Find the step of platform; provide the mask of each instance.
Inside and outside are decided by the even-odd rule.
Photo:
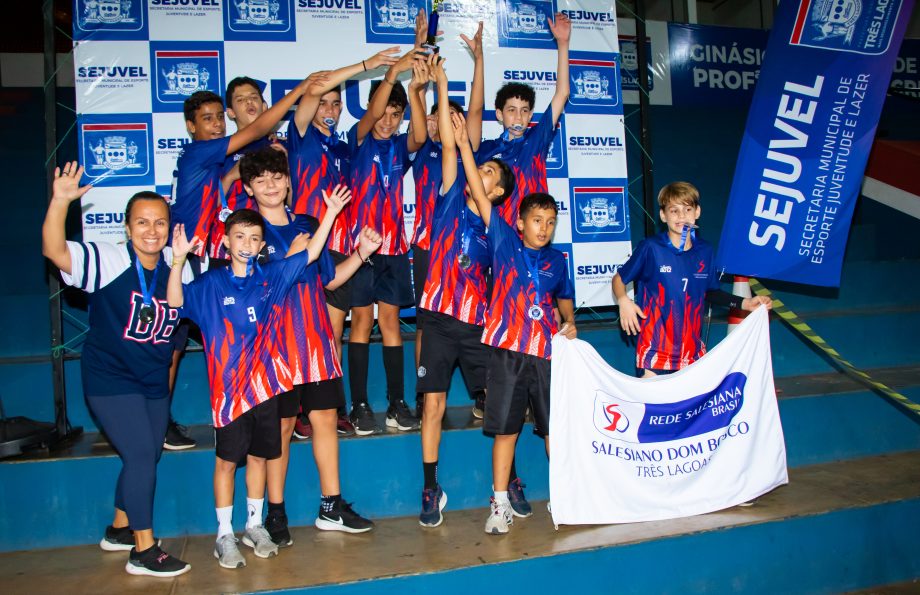
[[[110,522],[113,484],[121,464],[110,448],[90,434],[68,449],[52,453],[38,452],[0,463],[0,510],[16,510],[17,514],[0,516],[0,551],[83,544],[97,541],[101,527]],[[920,425],[879,397],[838,374],[778,379],[777,384],[782,393],[779,401],[790,467],[920,449]],[[345,438],[339,443],[343,494],[361,513],[374,519],[418,514],[422,481],[420,434],[390,431],[378,436]],[[157,533],[165,537],[210,532],[214,524],[212,503],[213,431],[204,426],[194,428],[193,436],[200,444],[193,450],[165,453],[159,466],[155,516]],[[440,481],[450,496],[452,510],[480,508],[491,493],[491,440],[484,437],[468,406],[449,408],[441,448]],[[291,525],[310,525],[315,517],[318,504],[318,483],[310,442],[293,443],[286,498]],[[548,498],[548,468],[541,440],[529,434],[527,426],[517,448],[517,466],[531,499]],[[876,376],[920,401],[920,366],[872,370]],[[245,512],[245,491],[238,488],[235,506],[238,521]],[[40,535],[27,534],[18,530],[22,523],[47,527]],[[237,474],[237,486],[245,485],[242,469]],[[20,486],[35,486],[25,491]]]
[[[510,534],[495,537],[482,532],[487,510],[446,511],[444,525],[434,529],[421,529],[414,517],[380,520],[372,533],[355,536],[296,527],[292,532],[295,545],[266,561],[250,555],[245,570],[220,569],[212,555],[213,534],[166,540],[165,548],[192,563],[192,571],[182,577],[160,580],[132,577],[123,571],[126,554],[104,553],[96,546],[0,554],[0,581],[6,593],[142,593],[146,595],[196,593],[405,593],[409,592],[464,593],[491,590],[498,583],[529,592],[703,593],[774,592],[826,593],[864,589],[874,585],[904,582],[920,577],[920,551],[914,542],[920,528],[920,451],[798,468],[790,472],[790,483],[758,499],[756,505],[676,520],[604,526],[562,526],[556,532],[542,502],[536,504],[533,518],[517,520]]]
[[[841,312],[812,313],[807,320],[824,339],[857,367],[903,366],[917,363],[916,337],[920,329],[920,306],[862,307]],[[39,420],[52,420],[54,416],[50,364],[41,362],[0,366],[0,393],[7,415],[24,416]],[[187,353],[180,367],[172,409],[175,418],[185,425],[208,424],[211,420],[209,391],[203,353]],[[774,320],[770,327],[774,374],[779,377],[830,372],[834,370],[828,360],[780,321]],[[633,374],[635,363],[635,349],[613,323],[607,323],[606,328],[586,330],[579,336],[593,345],[604,359],[617,369]],[[93,432],[96,427],[83,399],[79,361],[67,361],[65,367],[69,418],[72,424]],[[379,342],[371,345],[368,391],[371,406],[378,412],[386,408],[386,385]],[[413,401],[415,370],[413,355],[415,342],[406,342],[405,347],[404,373],[407,401]],[[450,404],[468,402],[468,394],[458,369],[449,392]],[[710,327],[708,343],[712,347],[725,337],[726,324],[716,319]]]

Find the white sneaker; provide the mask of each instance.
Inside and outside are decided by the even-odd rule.
[[[509,502],[501,503],[497,502],[493,496],[490,500],[491,511],[485,525],[485,532],[488,534],[504,534],[508,533],[513,522],[513,514]]]
[[[214,555],[218,560],[221,567],[231,569],[241,568],[246,566],[245,558],[241,554],[237,545],[238,541],[233,534],[228,534],[219,538],[216,542],[214,551]]]
[[[262,524],[258,526],[247,528],[242,539],[243,544],[252,548],[256,556],[262,558],[269,558],[278,554],[278,545],[273,542],[268,532]]]

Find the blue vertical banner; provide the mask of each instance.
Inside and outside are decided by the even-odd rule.
[[[851,219],[896,57],[913,5],[913,0],[791,0],[780,3],[751,106],[738,159],[717,259],[718,266],[728,272],[818,286],[839,286],[840,274]]]

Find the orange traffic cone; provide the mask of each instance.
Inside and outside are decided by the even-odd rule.
[[[752,294],[749,283],[749,278],[735,275],[732,294],[750,298]],[[732,308],[729,312],[728,318],[727,333],[729,333],[750,313],[739,309]]]

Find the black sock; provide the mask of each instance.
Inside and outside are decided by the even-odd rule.
[[[423,462],[424,479],[424,489],[434,489],[438,486],[437,471],[438,461],[429,463],[427,462]]]
[[[349,381],[352,403],[353,408],[358,403],[368,403],[367,387],[369,352],[369,344],[365,343],[355,343],[349,342],[347,349],[348,353]]]
[[[337,506],[341,499],[340,493],[336,495],[326,496],[321,496],[321,509],[325,512],[330,512]]]
[[[382,347],[384,368],[386,376],[388,400],[391,405],[395,402],[404,398],[404,353],[403,346],[386,346]]]
[[[282,514],[286,514],[285,505],[283,501],[279,503],[272,503],[270,500],[268,503],[268,513],[269,515],[274,512]]]
[[[516,459],[512,459],[509,476],[509,483],[513,481],[518,478],[516,471],[515,460]]]

